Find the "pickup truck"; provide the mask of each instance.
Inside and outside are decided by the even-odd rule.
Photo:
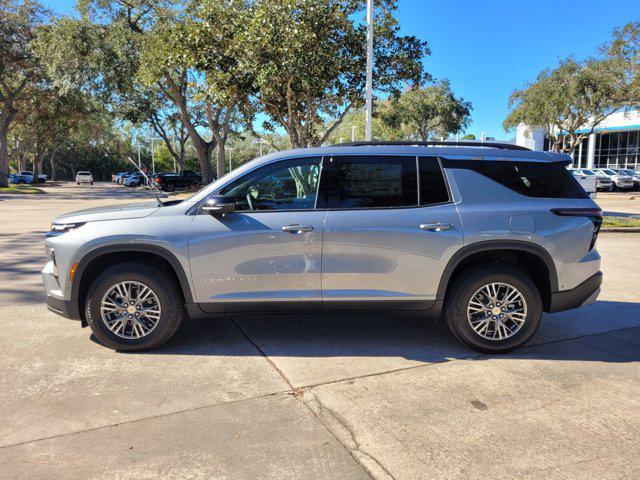
[[[172,192],[178,189],[184,189],[196,186],[201,185],[202,181],[202,177],[196,172],[189,170],[185,170],[179,173],[161,173],[156,175],[153,179],[155,186],[164,191]]]

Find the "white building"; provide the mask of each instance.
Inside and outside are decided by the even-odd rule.
[[[584,139],[582,143],[574,153],[574,166],[582,168],[599,168],[608,167],[633,168],[637,169],[640,165],[640,110],[636,110],[628,112],[617,112],[612,114],[599,124],[591,135]],[[516,144],[535,150],[548,150],[550,145],[545,136],[545,129],[541,127],[528,127],[524,125],[519,125],[516,132]]]

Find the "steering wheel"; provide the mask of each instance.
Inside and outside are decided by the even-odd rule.
[[[254,210],[253,200],[251,194],[250,190],[246,195],[246,199],[250,210]]]

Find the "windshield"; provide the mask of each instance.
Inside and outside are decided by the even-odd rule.
[[[614,170],[606,169],[602,169],[601,172],[605,173],[607,175],[616,175],[616,172],[612,171]]]
[[[584,175],[593,176],[596,174],[592,171],[590,170],[582,170],[582,172]]]

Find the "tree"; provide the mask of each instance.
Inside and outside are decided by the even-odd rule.
[[[547,69],[540,73],[535,81],[523,89],[514,91],[509,100],[509,106],[512,111],[503,123],[505,129],[513,128],[522,123],[531,126],[541,126],[546,128],[554,150],[572,153],[595,129],[608,115],[628,105],[629,94],[619,62],[607,59],[593,59],[581,62],[570,58],[562,61],[556,69]]]
[[[87,121],[87,116],[91,114],[91,107],[82,95],[70,93],[61,96],[55,89],[46,88],[40,89],[33,87],[28,89],[28,94],[18,102],[19,109],[15,119],[13,136],[19,140],[19,144],[24,151],[21,155],[17,152],[23,158],[32,157],[32,170],[36,176],[42,171],[42,166],[46,156],[54,151],[62,140],[77,123]]]
[[[261,108],[268,117],[262,128],[272,133],[280,127],[286,131],[293,147],[309,147],[323,144],[351,110],[363,106],[366,57],[366,25],[355,21],[363,14],[364,2],[352,0],[257,0],[241,41],[245,54],[242,60],[255,78],[256,98]],[[400,36],[397,22],[393,15],[395,0],[377,2],[374,50],[374,88],[381,93],[397,93],[403,80],[419,85],[426,77],[421,60],[430,53],[426,43],[412,36]]]
[[[180,6],[172,0],[79,0],[77,5],[81,15],[80,19],[70,18],[58,19],[52,26],[44,31],[41,40],[37,44],[37,51],[55,85],[62,90],[69,88],[79,88],[105,103],[115,118],[129,121],[136,125],[147,123],[152,126],[179,162],[180,153],[174,151],[169,132],[174,127],[163,122],[177,114],[183,127],[188,133],[199,154],[200,168],[205,182],[210,180],[211,174],[210,158],[215,142],[207,141],[198,130],[202,117],[200,108],[192,108],[190,80],[196,79],[184,68],[150,82],[141,81],[145,61],[165,61],[151,50],[153,45],[166,51],[163,41],[174,43],[177,39],[164,27],[169,20],[180,13]],[[166,104],[157,101],[159,95],[174,106],[169,112],[165,111]],[[161,31],[161,35],[151,35],[154,27]],[[148,55],[143,53],[144,46],[149,47]],[[182,137],[182,146],[186,139]]]
[[[364,140],[366,117],[366,113],[363,107],[357,109],[353,109],[346,115],[342,121],[333,131],[326,142],[332,144],[352,141],[352,136],[355,141]],[[377,100],[374,104],[374,115],[372,119],[372,135],[373,139],[383,141],[392,141],[402,138],[402,133],[396,128],[384,122],[378,113],[385,109],[389,100]],[[331,122],[327,123],[326,130],[331,126]]]
[[[17,102],[24,98],[26,91],[30,84],[36,82],[40,74],[38,63],[32,52],[32,45],[36,37],[38,26],[43,25],[50,13],[38,3],[31,0],[25,0],[21,2],[14,0],[3,0],[0,9],[0,186],[6,187],[8,183],[9,148],[8,141],[9,131],[18,111]]]
[[[603,48],[604,52],[610,60],[620,62],[620,68],[624,75],[624,79],[627,84],[629,92],[629,106],[640,107],[640,21],[634,21],[614,30],[611,41]]]
[[[252,115],[250,96],[254,89],[254,83],[242,60],[245,53],[240,37],[243,33],[251,11],[243,0],[230,0],[223,2],[216,0],[191,1],[185,10],[166,17],[156,23],[145,41],[141,77],[149,84],[157,82],[165,96],[175,103],[188,130],[199,157],[208,161],[215,147],[217,155],[217,175],[222,176],[225,171],[226,160],[225,145],[232,130],[244,119],[244,123],[251,123]],[[204,112],[207,127],[213,137],[206,142],[200,135],[192,121],[196,109]],[[194,104],[194,108],[189,109],[189,93]],[[180,79],[189,89],[179,88]]]
[[[473,134],[467,134],[462,137],[462,140],[476,140],[476,136]]]
[[[418,137],[421,141],[428,141],[438,137],[443,137],[463,131],[470,124],[471,103],[456,97],[451,90],[449,80],[443,80],[431,85],[421,88],[413,88],[406,91],[396,98],[387,103],[381,114],[382,120],[388,125],[399,130],[404,138],[411,139]]]

